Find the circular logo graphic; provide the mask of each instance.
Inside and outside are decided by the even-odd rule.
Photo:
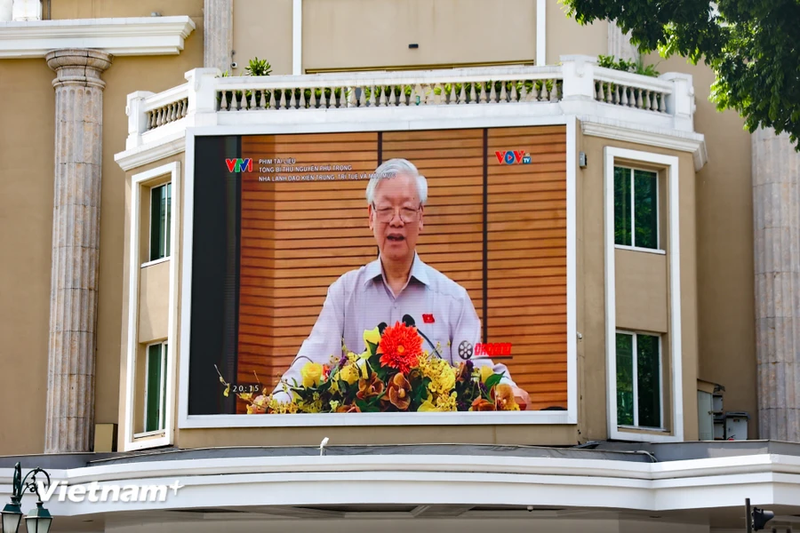
[[[464,360],[468,360],[472,357],[473,353],[473,347],[471,343],[465,340],[460,343],[458,349],[458,353],[460,358]]]

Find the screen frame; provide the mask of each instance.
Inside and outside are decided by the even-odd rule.
[[[564,115],[540,117],[510,116],[463,118],[444,118],[437,120],[413,122],[406,120],[358,123],[350,122],[327,122],[312,124],[224,125],[186,128],[182,218],[180,308],[178,414],[178,429],[298,427],[471,425],[573,425],[578,423],[577,388],[577,255],[576,194],[577,172],[577,117]],[[512,127],[566,125],[567,261],[567,409],[563,411],[532,411],[368,413],[338,413],[267,415],[222,414],[212,415],[189,415],[189,384],[194,196],[195,137],[203,136],[258,135],[390,131]]]

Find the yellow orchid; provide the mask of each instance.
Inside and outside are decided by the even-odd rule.
[[[308,362],[301,368],[301,374],[303,382],[303,386],[309,388],[318,386],[322,377],[323,369],[323,365],[319,363]]]
[[[369,374],[368,362],[366,358],[361,358],[357,361],[356,365],[359,371],[359,378],[366,378]]]
[[[419,406],[417,412],[434,412],[439,411],[433,403],[430,396]]]
[[[365,330],[363,336],[365,346],[369,347],[368,346],[368,342],[376,345],[380,343],[380,333],[378,327],[371,330]]]
[[[481,382],[485,383],[487,379],[493,375],[494,373],[493,369],[489,366],[481,366],[480,369],[480,378]]]
[[[359,378],[359,370],[357,366],[352,364],[348,364],[341,369],[339,373],[339,378],[351,385],[357,382]]]

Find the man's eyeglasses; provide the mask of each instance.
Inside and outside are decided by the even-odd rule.
[[[373,208],[377,221],[384,223],[388,223],[392,221],[397,211],[395,208],[390,207],[380,208],[376,208],[373,204]],[[405,207],[399,209],[399,218],[405,223],[409,223],[417,221],[419,216],[420,208],[409,208]]]

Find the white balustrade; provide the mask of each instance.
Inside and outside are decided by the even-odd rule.
[[[434,75],[425,72],[425,78],[371,78],[355,75],[344,83],[341,78],[327,79],[323,76],[238,78],[220,78],[215,82],[216,110],[221,112],[280,110],[423,106],[543,102],[559,101],[561,90],[560,72],[536,72],[532,67],[529,72],[508,73],[488,72],[484,76],[468,75],[453,75],[453,71],[432,71]]]
[[[584,56],[563,56],[561,66],[480,68],[405,72],[372,72],[294,76],[238,77],[221,77],[217,69],[196,69],[185,74],[188,83],[157,94],[138,92],[128,96],[129,131],[128,148],[140,146],[157,131],[172,132],[178,123],[195,126],[215,125],[227,114],[246,114],[254,120],[268,122],[272,113],[310,113],[335,109],[347,113],[353,110],[392,108],[440,108],[463,105],[491,106],[496,105],[551,105],[550,114],[596,115],[630,122],[656,120],[660,126],[693,132],[694,95],[691,76],[672,73],[655,78],[598,67],[595,58]]]

